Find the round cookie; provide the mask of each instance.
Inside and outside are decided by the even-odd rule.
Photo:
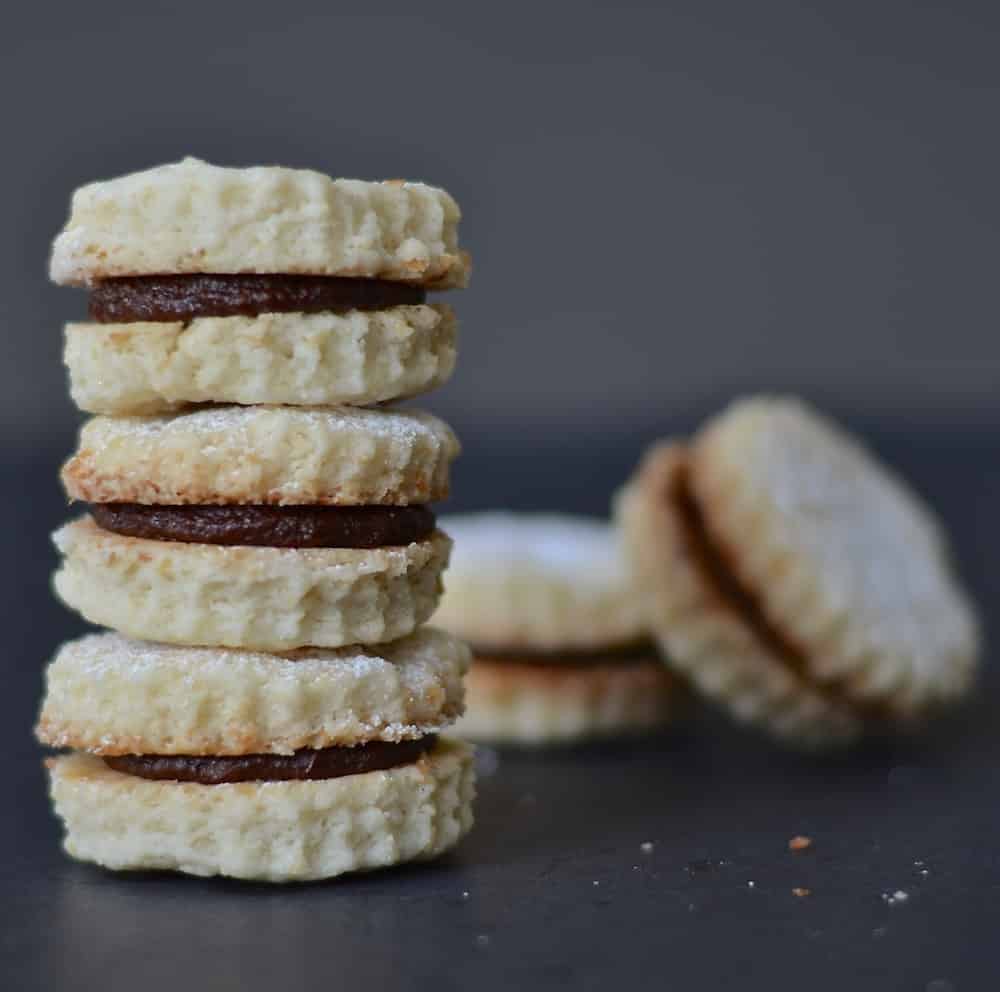
[[[458,246],[459,207],[445,191],[419,183],[333,179],[314,171],[275,167],[223,168],[190,157],[181,161],[82,187],[74,193],[69,220],[53,244],[50,277],[59,284],[87,285],[109,277],[181,273],[275,273],[362,277],[408,281],[435,288],[463,287],[467,280],[470,259]]]
[[[466,678],[466,714],[458,721],[454,732],[470,740],[529,745],[545,745],[649,732],[664,725],[670,719],[676,698],[676,687],[664,666],[655,656],[644,660],[575,666],[562,663],[554,655],[552,663],[545,664],[477,658]]]
[[[368,405],[412,396],[435,389],[447,381],[455,367],[457,323],[450,307],[419,305],[372,311],[353,310],[346,313],[267,313],[252,317],[201,317],[185,322],[104,324],[68,323],[64,354],[73,399],[79,408],[95,414],[144,415],[165,413],[193,403],[317,405]]]
[[[593,519],[550,514],[487,513],[444,517],[441,522],[455,542],[446,589],[434,621],[482,649],[565,652],[611,648],[632,644],[643,639],[644,628],[615,533],[606,523]]]
[[[131,640],[114,633],[93,634],[64,644],[46,672],[47,689],[36,732],[40,741],[51,747],[68,747],[102,755],[140,754],[197,755],[290,754],[302,748],[317,749],[376,741],[399,742],[437,733],[459,716],[463,708],[463,677],[469,665],[469,650],[460,640],[426,626],[405,638],[377,647],[353,646],[337,649],[305,648],[280,655],[230,649],[187,647]]]
[[[305,646],[338,647],[356,643],[377,644],[405,636],[430,617],[438,602],[451,541],[438,530],[429,539],[404,546],[362,550],[317,548],[295,549],[179,543],[121,536],[99,528],[88,516],[61,527],[53,538],[64,559],[53,583],[63,601],[93,623],[111,627],[133,638],[184,644],[251,648],[266,651],[286,651]]]
[[[456,844],[473,824],[474,773],[471,748],[459,742],[440,738],[431,753],[413,763],[385,770],[320,781],[270,781],[212,785],[144,779],[112,770],[99,758],[81,753],[50,759],[51,794],[66,831],[64,847],[72,857],[118,870],[163,869],[204,876],[213,875],[274,882],[315,880],[437,856]]]
[[[689,529],[677,502],[687,466],[686,452],[680,445],[660,444],[646,453],[638,470],[616,499],[616,516],[629,552],[638,596],[651,633],[657,638],[669,662],[704,694],[723,703],[738,720],[764,728],[778,738],[805,748],[820,748],[848,742],[860,733],[861,723],[848,705],[815,689],[796,671],[796,663],[765,637],[760,639],[751,618],[747,617],[739,600],[732,602],[706,566],[701,544]]]
[[[652,449],[618,500],[618,515],[630,551],[648,622],[674,663],[711,696],[723,700],[736,715],[794,743],[810,746],[835,744],[859,735],[865,723],[907,724],[968,691],[979,651],[976,618],[952,573],[943,534],[927,508],[853,438],[797,401],[761,398],[739,402],[700,431],[690,449],[665,443]]]
[[[82,427],[78,451],[63,467],[62,478],[69,497],[80,501],[158,504],[206,503],[355,505],[427,503],[448,497],[450,464],[460,451],[456,436],[444,422],[421,411],[267,406],[221,406],[161,417],[94,417]]]

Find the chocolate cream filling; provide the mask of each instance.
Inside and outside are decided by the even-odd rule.
[[[135,276],[104,279],[94,286],[89,295],[89,316],[95,322],[108,323],[188,321],[200,317],[253,316],[264,313],[369,310],[425,303],[426,293],[422,287],[408,283],[374,279],[274,274],[177,274],[173,275]]]
[[[675,477],[672,488],[665,496],[671,501],[683,524],[688,551],[705,584],[712,589],[718,601],[734,612],[762,646],[777,660],[793,672],[815,692],[833,704],[849,707],[866,719],[885,719],[890,715],[886,705],[874,702],[863,702],[851,696],[835,683],[818,682],[811,674],[806,652],[768,618],[756,593],[740,581],[725,547],[711,533],[690,485],[689,472],[685,466]]]
[[[233,505],[144,505],[128,503],[91,504],[92,519],[103,529],[130,537],[177,542],[237,546],[260,546],[284,548],[339,548],[362,549],[404,545],[427,539],[435,530],[435,515],[425,506],[366,506],[354,507]]]
[[[259,781],[323,780],[387,769],[413,763],[434,747],[437,738],[432,734],[418,739],[399,742],[372,741],[352,747],[335,747],[299,750],[290,755],[258,754],[236,756],[130,755],[104,757],[105,763],[115,771],[147,779],[187,782],[209,785]]]

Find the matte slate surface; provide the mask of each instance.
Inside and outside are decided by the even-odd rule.
[[[786,755],[695,707],[688,723],[658,741],[543,756],[485,752],[477,828],[459,850],[441,862],[325,884],[282,888],[161,876],[120,877],[70,862],[61,855],[29,726],[40,694],[40,668],[58,640],[82,628],[47,596],[47,574],[53,564],[44,533],[65,514],[54,480],[55,452],[31,459],[5,458],[9,568],[3,580],[9,655],[0,707],[0,758],[8,799],[0,824],[0,988],[16,990],[261,990],[323,988],[531,989],[540,988],[808,989],[812,992],[974,992],[996,988],[1000,962],[994,939],[1000,902],[1000,811],[995,783],[1000,717],[995,670],[988,668],[979,699],[967,712],[919,741],[873,742],[852,755],[820,761]],[[938,502],[953,526],[963,567],[983,606],[995,612],[1000,583],[992,566],[999,537],[1000,474],[994,432],[930,436],[916,426],[906,434],[879,435],[882,448]],[[468,507],[486,506],[506,479],[508,502],[527,507],[563,505],[596,512],[636,455],[641,438],[586,445],[523,450],[471,445],[455,485]],[[815,839],[812,850],[792,855],[786,841],[801,832]],[[883,897],[899,890],[909,897],[890,906]]]

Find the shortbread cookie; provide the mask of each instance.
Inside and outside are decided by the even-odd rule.
[[[298,749],[353,745],[364,742],[409,740],[439,732],[462,714],[462,678],[469,665],[469,650],[461,641],[434,628],[422,628],[410,636],[381,646],[353,646],[337,649],[304,648],[282,655],[227,649],[174,646],[128,639],[113,633],[90,635],[64,645],[46,672],[47,690],[37,729],[38,739],[52,747],[68,747],[103,755],[139,754],[194,755],[290,754]]]
[[[597,649],[630,644],[642,639],[644,631],[637,602],[630,585],[616,534],[606,523],[586,518],[544,514],[531,515],[496,512],[442,518],[442,524],[456,542],[443,599],[434,621],[477,646],[505,651],[523,649],[554,652]]]
[[[544,664],[533,658],[526,662],[477,657],[466,679],[466,715],[456,724],[455,732],[470,740],[523,745],[553,744],[648,732],[668,723],[678,691],[664,665],[654,657],[638,661],[609,660],[606,664],[577,665],[561,662],[556,654]]]
[[[898,479],[856,441],[820,414],[793,400],[761,398],[738,402],[699,432],[692,450],[690,483],[712,541],[721,548],[739,584],[755,591],[763,615],[802,649],[809,677],[861,705],[878,704],[902,719],[965,694],[972,682],[978,650],[977,622],[968,600],[956,582],[943,532],[927,507]]]
[[[707,693],[725,701],[736,714],[796,743],[820,746],[857,736],[865,722],[906,723],[963,694],[971,683],[979,646],[975,614],[952,574],[942,532],[927,508],[855,441],[820,416],[794,400],[755,399],[738,403],[700,432],[690,450],[669,443],[652,449],[619,499],[619,511],[649,623],[673,661]]]
[[[117,629],[129,637],[183,644],[253,648],[266,651],[285,651],[308,645],[335,647],[358,643],[375,644],[405,636],[430,617],[438,602],[451,541],[438,530],[429,539],[404,546],[361,550],[314,548],[296,549],[180,543],[129,537],[105,531],[86,516],[61,528],[53,537],[65,560],[55,577],[55,589],[64,602],[92,622]]]
[[[67,225],[54,242],[49,274],[56,283],[86,285],[111,277],[179,273],[278,273],[365,277],[413,282],[437,288],[461,287],[466,282],[470,260],[458,247],[459,208],[445,191],[419,183],[333,179],[314,171],[274,167],[222,168],[188,157],[182,161],[82,187],[75,192]]]
[[[752,608],[723,584],[709,564],[697,530],[692,528],[684,505],[687,456],[682,446],[663,444],[648,451],[636,475],[617,497],[617,517],[630,555],[640,601],[651,632],[657,637],[669,662],[707,696],[722,701],[739,720],[761,726],[778,737],[803,747],[822,747],[847,742],[861,731],[861,722],[848,704],[814,687],[799,673],[800,659],[762,627]]]
[[[161,417],[94,417],[82,427],[78,452],[64,466],[62,476],[69,497],[82,501],[158,504],[216,503],[353,505],[426,503],[448,497],[450,463],[459,453],[459,443],[448,425],[427,413],[409,410],[221,406]]]
[[[65,361],[69,371],[71,394],[78,407],[93,414],[146,415],[169,412],[186,404],[203,403],[314,405],[367,405],[416,395],[437,388],[449,379],[456,361],[456,319],[448,306],[405,306],[386,310],[312,313],[267,313],[252,317],[200,317],[187,322],[149,322],[114,324],[72,323],[66,326]]]
[[[169,869],[196,875],[219,875],[276,882],[312,880],[434,857],[456,844],[471,827],[474,775],[471,748],[458,742],[440,739],[429,754],[413,763],[384,770],[319,781],[267,781],[212,785],[146,779],[112,770],[99,757],[77,754],[50,759],[51,789],[56,809],[66,827],[65,848],[72,857],[114,869]]]

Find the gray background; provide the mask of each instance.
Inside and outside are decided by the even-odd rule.
[[[477,263],[471,290],[453,297],[463,320],[462,361],[453,383],[427,401],[473,445],[529,436],[584,446],[597,440],[635,452],[641,439],[689,424],[737,390],[799,390],[848,419],[939,425],[998,422],[1000,359],[995,308],[998,42],[996,5],[826,4],[822,12],[802,3],[561,4],[381,3],[359,11],[338,3],[245,3],[18,5],[0,36],[0,90],[6,135],[1,163],[4,361],[0,367],[0,421],[6,445],[47,443],[68,452],[77,417],[67,398],[60,362],[61,322],[84,314],[84,294],[46,285],[46,255],[75,185],[192,154],[225,164],[285,163],[350,176],[419,178],[449,188],[464,207],[463,237]]]

